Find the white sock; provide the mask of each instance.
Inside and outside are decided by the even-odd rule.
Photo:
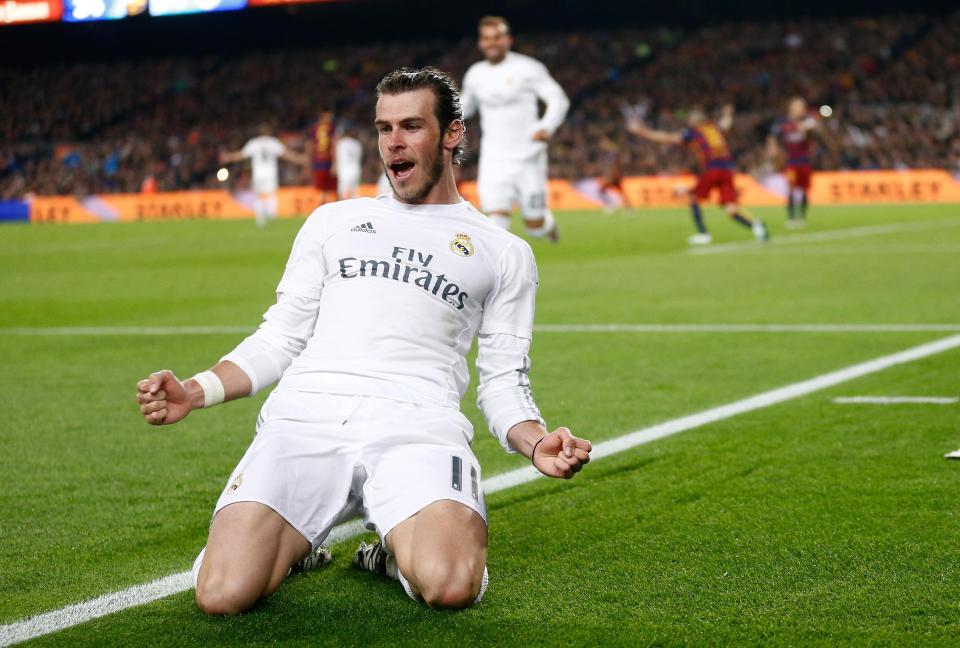
[[[276,194],[271,194],[266,200],[267,217],[272,220],[276,219],[278,215],[278,199]]]
[[[254,204],[255,222],[258,227],[263,227],[266,223],[267,214],[266,209],[265,200],[259,196],[254,199]]]
[[[416,602],[423,602],[420,596],[414,593],[409,582],[405,577],[400,570],[397,570],[397,578],[403,587],[405,591],[410,598]]]
[[[195,589],[197,584],[200,569],[205,552],[206,546],[200,552],[194,562],[192,569],[192,581]]]
[[[417,602],[422,602],[422,598],[414,593],[408,581],[398,569],[397,572],[397,578],[403,587],[408,596],[413,600]],[[474,605],[481,602],[487,589],[489,581],[489,577],[487,568],[485,565],[480,590],[474,602]]]
[[[803,189],[797,188],[792,190],[793,197],[795,205],[799,209],[801,205],[803,197]]]
[[[511,221],[510,215],[497,214],[493,214],[489,216],[492,221],[500,227],[506,230],[509,230]]]
[[[387,576],[396,580],[400,580],[402,577],[395,558],[393,554],[388,554],[385,562],[386,572]]]
[[[485,566],[481,584],[481,587],[477,597],[474,602],[474,605],[481,602],[487,589],[489,581],[489,577],[487,567]]]

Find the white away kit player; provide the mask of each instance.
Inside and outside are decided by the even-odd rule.
[[[279,186],[279,172],[278,161],[282,159],[297,164],[306,164],[307,160],[303,155],[290,150],[278,139],[270,134],[271,130],[269,125],[265,124],[260,126],[260,135],[249,140],[239,151],[222,153],[219,160],[223,163],[232,163],[247,159],[251,161],[252,173],[251,189],[254,194],[254,211],[257,225],[263,227],[269,219],[276,219],[278,211],[277,193]]]
[[[357,197],[361,179],[362,161],[362,145],[356,138],[350,137],[348,133],[344,133],[336,139],[335,163],[338,188],[338,198],[342,200]]]
[[[182,382],[166,369],[137,383],[137,399],[147,423],[173,424],[195,410],[246,396],[279,382],[261,409],[254,440],[230,477],[218,501],[206,546],[195,563],[196,601],[211,615],[243,612],[276,590],[289,574],[323,564],[330,556],[321,543],[336,524],[358,514],[381,539],[356,551],[354,565],[398,579],[410,597],[436,608],[463,608],[481,599],[487,580],[487,518],[480,467],[471,449],[473,429],[458,407],[469,382],[466,355],[477,338],[478,401],[489,428],[507,451],[523,453],[543,475],[569,479],[589,461],[590,442],[572,436],[568,428],[546,429],[531,394],[528,369],[538,271],[528,244],[497,226],[458,196],[452,165],[460,156],[465,132],[459,94],[452,78],[433,68],[397,70],[380,80],[376,110],[379,150],[393,193],[327,204],[317,209],[299,232],[277,289],[277,299],[256,331],[208,371]]]
[[[567,96],[542,63],[528,56],[510,51],[512,39],[508,22],[503,17],[489,16],[480,20],[478,45],[485,59],[474,64],[466,72],[463,84],[464,113],[468,118],[479,110],[482,131],[477,185],[482,210],[504,229],[509,228],[512,206],[518,203],[528,234],[534,237],[545,237],[554,242],[558,240],[557,226],[547,204],[548,175],[547,142],[565,118],[569,105]],[[546,104],[544,115],[539,115],[538,99]]]

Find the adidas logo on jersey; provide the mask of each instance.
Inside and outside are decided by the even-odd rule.
[[[363,232],[368,233],[377,233],[373,226],[371,222],[367,222],[359,225],[351,229],[351,231]]]

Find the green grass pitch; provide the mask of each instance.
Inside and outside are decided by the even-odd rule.
[[[698,428],[593,463],[572,482],[541,480],[490,496],[490,590],[481,606],[459,613],[436,613],[409,601],[397,584],[349,567],[355,540],[334,547],[334,564],[318,572],[292,578],[267,603],[238,618],[205,618],[187,592],[37,639],[41,645],[511,645],[960,645],[960,464],[940,458],[960,445],[960,405],[838,405],[831,398],[843,395],[960,396],[960,350],[952,350],[778,405]],[[187,569],[204,541],[210,511],[225,480],[251,438],[257,410],[266,394],[193,416],[177,426],[151,429],[142,422],[133,399],[135,381],[152,370],[170,368],[183,378],[207,367],[241,339],[243,334],[41,335],[13,328],[225,326],[254,328],[272,295],[300,220],[283,220],[260,232],[250,221],[0,227],[0,625]],[[744,243],[709,254],[691,254],[684,243],[691,227],[684,211],[652,210],[635,214],[563,213],[558,216],[563,238],[558,246],[533,241],[542,277],[536,323],[829,324],[960,324],[960,206],[815,207],[805,232],[786,232],[781,210],[759,210],[772,226],[775,242],[763,248],[714,209],[707,214],[717,244]],[[547,421],[598,441],[950,335],[946,332],[601,332],[538,332],[533,347],[533,387]],[[463,406],[477,429],[475,447],[487,478],[524,463],[521,457],[505,455],[487,432],[470,391]]]

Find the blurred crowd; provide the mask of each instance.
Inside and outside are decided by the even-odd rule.
[[[665,130],[683,128],[689,107],[700,104],[713,113],[728,102],[738,109],[729,141],[740,169],[761,175],[778,169],[764,145],[768,132],[792,94],[807,97],[813,110],[830,105],[832,116],[821,119],[814,164],[820,169],[943,168],[960,173],[960,12],[947,16],[917,15],[716,25],[695,29],[629,29],[516,35],[515,49],[543,61],[574,102],[566,122],[551,142],[551,176],[573,178],[604,175],[616,155],[625,174],[672,173],[689,169],[693,159],[681,149],[640,142],[625,132],[623,110],[641,108],[650,124]],[[308,125],[322,108],[334,108],[340,129],[360,139],[365,149],[364,181],[375,182],[380,172],[371,120],[376,80],[396,66],[435,64],[461,79],[468,65],[480,58],[473,37],[460,40],[255,52],[240,57],[174,58],[134,63],[62,65],[29,69],[0,66],[0,200],[32,194],[75,194],[177,190],[224,186],[216,179],[220,151],[237,149],[266,122],[289,147],[303,151]],[[475,176],[478,125],[468,124],[471,154],[460,173],[465,180]],[[308,169],[286,164],[281,166],[283,184],[308,184]],[[246,177],[242,163],[228,182],[243,184]]]
[[[830,118],[822,118],[815,149],[816,169],[945,168],[960,173],[960,13],[948,17],[908,16],[774,23],[742,23],[707,27],[662,50],[646,65],[640,66],[608,93],[599,94],[574,114],[570,152],[581,152],[580,160],[570,160],[589,175],[599,174],[604,157],[592,151],[583,157],[584,145],[605,136],[618,141],[624,167],[634,173],[651,174],[688,169],[691,158],[682,149],[635,144],[615,121],[615,107],[620,102],[638,103],[647,109],[647,120],[665,131],[683,128],[688,107],[699,104],[716,116],[723,104],[734,104],[738,112],[729,140],[739,167],[758,176],[776,170],[777,161],[769,158],[764,142],[774,122],[783,115],[785,100],[794,95],[806,97],[815,116],[820,106],[828,106]],[[606,119],[592,119],[602,113]]]

